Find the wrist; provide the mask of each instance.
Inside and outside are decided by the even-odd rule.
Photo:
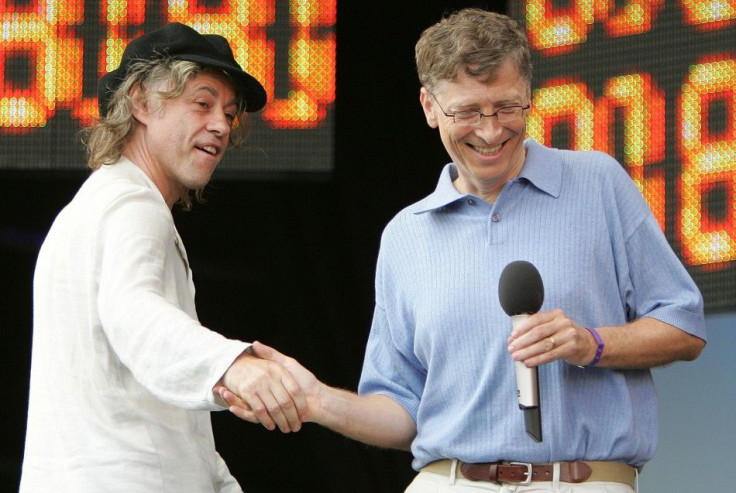
[[[596,349],[593,357],[588,364],[579,367],[581,368],[590,367],[596,366],[599,362],[602,356],[605,345],[598,331],[594,328],[584,327],[593,337],[596,343]]]

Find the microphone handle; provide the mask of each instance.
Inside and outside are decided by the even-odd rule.
[[[517,395],[520,409],[539,408],[538,367],[531,368],[527,367],[522,361],[515,361],[515,368],[517,391]],[[529,315],[526,314],[511,316],[512,326],[514,328]]]

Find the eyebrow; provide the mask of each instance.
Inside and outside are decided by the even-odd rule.
[[[517,99],[515,98],[506,98],[496,102],[494,105],[498,107],[512,105],[517,105],[522,104],[522,98]]]
[[[498,101],[492,103],[493,110],[497,110],[505,107],[512,106],[523,106],[523,101],[520,99],[505,98]],[[469,103],[467,104],[463,104],[451,105],[447,111],[454,112],[463,112],[467,111],[471,112],[480,111],[481,105],[474,103]]]
[[[218,91],[214,88],[210,86],[205,84],[206,85],[201,85],[193,88],[190,95],[194,96],[203,91],[210,93],[214,97],[220,96],[219,95]],[[226,106],[235,105],[233,106],[238,106],[238,101],[237,96],[230,101],[226,103]]]

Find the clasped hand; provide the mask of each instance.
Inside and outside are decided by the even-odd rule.
[[[214,389],[228,405],[230,412],[242,419],[251,423],[262,424],[267,430],[273,430],[277,427],[284,433],[300,431],[303,422],[310,420],[316,407],[318,382],[314,375],[303,367],[295,360],[280,353],[274,349],[257,341],[251,346],[252,354],[244,353],[234,362]]]

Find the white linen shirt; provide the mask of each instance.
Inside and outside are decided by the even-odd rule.
[[[246,343],[227,339],[199,324],[194,305],[194,289],[185,251],[170,211],[158,189],[141,169],[125,158],[94,172],[55,220],[40,250],[34,278],[34,319],[30,395],[21,492],[242,492],[215,449],[209,411],[224,409],[211,390],[236,357],[249,347]]]

